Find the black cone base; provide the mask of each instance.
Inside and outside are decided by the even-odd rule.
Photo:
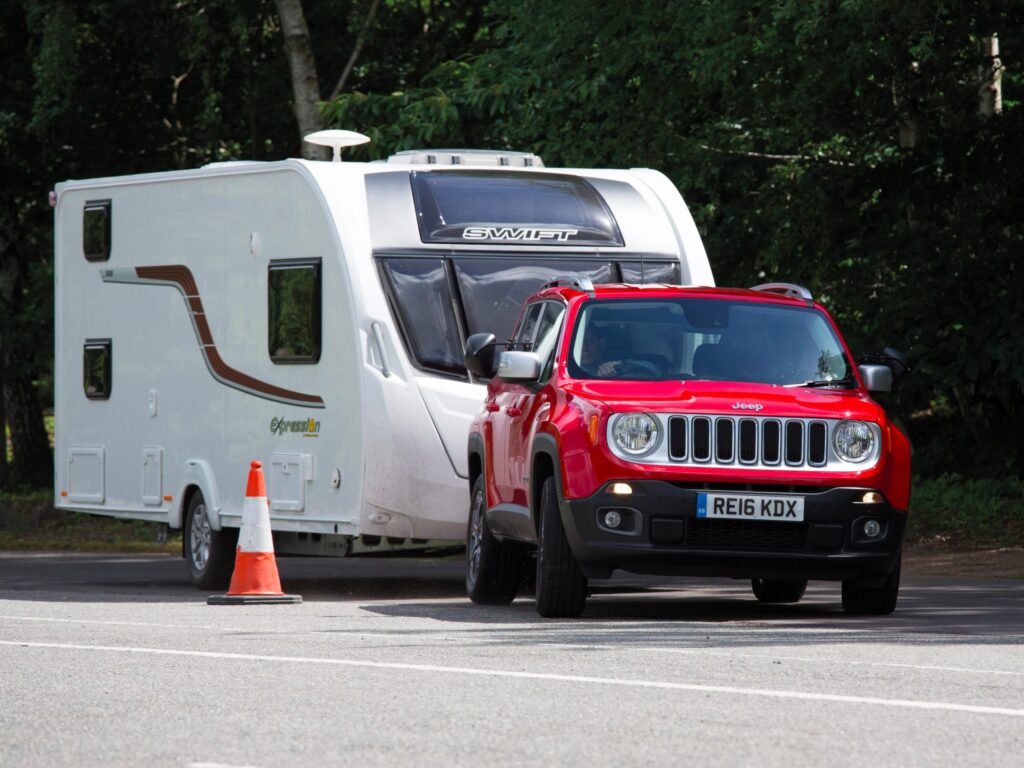
[[[209,597],[207,601],[208,605],[241,605],[264,604],[298,604],[302,602],[301,596],[297,595],[214,595]]]

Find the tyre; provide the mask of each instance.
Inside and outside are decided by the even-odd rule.
[[[892,613],[896,606],[900,584],[901,564],[901,554],[894,569],[886,578],[882,585],[878,587],[867,587],[859,586],[854,580],[842,581],[842,603],[845,613],[853,615],[887,615]]]
[[[576,618],[582,613],[585,605],[587,589],[587,580],[570,549],[561,519],[554,477],[548,477],[543,484],[540,503],[535,595],[537,612],[542,616],[549,618]]]
[[[798,603],[804,594],[807,586],[807,580],[754,578],[752,582],[753,593],[759,602],[768,604],[789,603]]]
[[[486,605],[505,605],[513,601],[523,580],[523,552],[513,544],[500,542],[491,534],[486,521],[486,499],[483,475],[474,481],[471,496],[471,506],[467,530],[465,582],[468,596],[474,603]]]
[[[184,555],[192,582],[198,589],[227,589],[233,570],[239,529],[223,528],[219,531],[213,529],[210,523],[205,502],[201,492],[196,491],[190,499],[186,512],[183,543]]]

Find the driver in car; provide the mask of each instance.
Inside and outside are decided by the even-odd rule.
[[[608,378],[636,373],[657,376],[662,373],[655,364],[645,360],[625,356],[621,359],[610,360],[606,358],[613,356],[609,351],[609,333],[607,329],[591,324],[585,329],[580,356],[580,367],[592,375],[602,378]]]

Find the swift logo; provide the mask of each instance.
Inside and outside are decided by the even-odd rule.
[[[743,403],[737,402],[731,406],[733,410],[751,410],[757,412],[759,412],[765,407],[761,404],[753,403]]]
[[[505,227],[470,226],[463,229],[462,238],[469,240],[527,241],[531,242],[542,241],[555,241],[564,242],[579,232],[575,229],[546,228]]]

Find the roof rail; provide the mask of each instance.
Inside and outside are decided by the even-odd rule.
[[[397,152],[387,158],[387,163],[417,164],[444,166],[495,167],[528,167],[544,168],[543,160],[534,153],[502,150],[460,149],[415,149]]]
[[[594,296],[594,287],[591,279],[584,277],[566,277],[552,280],[546,283],[542,286],[541,290],[558,287],[572,287],[578,290],[589,293],[592,299]]]
[[[751,290],[780,294],[790,298],[801,299],[805,301],[809,304],[813,303],[813,297],[810,291],[806,288],[797,284],[778,282],[780,283],[769,283],[753,286]]]

